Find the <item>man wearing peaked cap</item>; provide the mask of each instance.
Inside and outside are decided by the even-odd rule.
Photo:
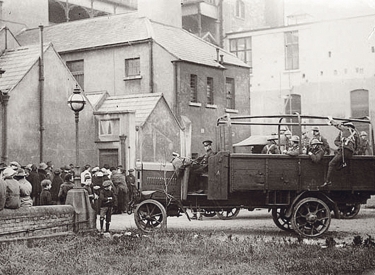
[[[306,151],[309,151],[309,147],[313,144],[311,144],[312,140],[316,139],[321,142],[323,143],[322,147],[326,155],[329,155],[331,150],[330,151],[330,146],[326,138],[322,136],[320,132],[320,128],[317,126],[313,126],[311,130],[312,130],[312,137],[309,142],[308,150]]]
[[[189,183],[190,181],[193,187],[194,185],[194,189],[198,189],[197,193],[200,193],[204,191],[202,185],[201,187],[201,182],[200,177],[201,175],[208,172],[208,158],[216,154],[214,152],[212,149],[212,141],[210,140],[206,140],[202,142],[204,147],[205,153],[203,156],[201,156],[194,160],[190,172],[190,178]]]

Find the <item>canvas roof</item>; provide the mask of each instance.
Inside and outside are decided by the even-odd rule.
[[[44,41],[52,42],[56,50],[60,53],[82,50],[94,49],[98,47],[122,45],[130,45],[137,42],[152,39],[164,48],[176,58],[176,61],[185,61],[222,68],[224,67],[216,61],[217,57],[216,46],[196,36],[181,28],[166,25],[152,21],[144,17],[139,17],[137,12],[108,16],[98,17],[53,25],[44,28],[43,35]],[[17,39],[21,45],[35,44],[39,42],[39,28],[26,30],[18,35]],[[220,54],[224,55],[224,63],[245,67],[250,67],[235,56],[235,55],[220,48]]]
[[[142,126],[147,120],[151,113],[154,109],[159,101],[164,96],[160,93],[150,93],[146,94],[139,94],[131,95],[113,96],[107,97],[102,104],[97,110],[98,113],[103,113],[124,112],[135,111],[135,122],[137,126]],[[86,96],[90,101],[90,94]]]
[[[14,49],[10,50],[6,50],[0,57],[0,68],[5,71],[0,80],[0,90],[4,91],[8,90],[8,92],[14,89],[21,81],[27,73],[32,67],[39,59],[40,55],[40,45],[30,45],[32,46],[21,47]],[[44,46],[44,52],[52,45],[46,43]]]

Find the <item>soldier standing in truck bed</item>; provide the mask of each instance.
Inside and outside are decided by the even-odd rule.
[[[337,153],[329,163],[328,168],[326,181],[324,183],[321,187],[325,187],[326,186],[331,185],[331,179],[330,177],[334,167],[341,163],[340,169],[347,166],[347,160],[352,158],[352,156],[357,149],[359,145],[359,136],[357,130],[352,122],[342,122],[341,124],[329,117],[329,123],[334,126],[341,131],[334,142],[338,148]]]

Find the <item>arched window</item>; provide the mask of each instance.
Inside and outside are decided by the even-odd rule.
[[[236,16],[241,18],[245,18],[245,5],[243,1],[241,0],[237,0],[236,3]]]

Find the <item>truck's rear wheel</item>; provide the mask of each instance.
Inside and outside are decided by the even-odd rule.
[[[305,237],[317,237],[325,233],[328,229],[330,225],[331,219],[331,215],[329,207],[323,201],[317,198],[309,197],[303,199],[296,204],[293,210],[291,221],[293,230],[298,234]]]
[[[272,215],[274,223],[281,229],[287,231],[292,231],[291,219],[286,217],[285,216],[286,212],[286,208],[277,208],[279,209],[274,208],[273,210],[272,208]]]
[[[219,211],[216,212],[216,213],[219,218],[219,219],[226,220],[234,218],[239,214],[240,210],[240,208],[233,208],[229,209],[223,209]]]
[[[361,204],[359,203],[354,203],[352,204],[348,204],[338,205],[339,212],[340,214],[340,218],[345,219],[351,219],[355,217],[359,212],[361,207]]]
[[[167,220],[167,216],[166,211],[163,205],[159,202],[155,200],[149,199],[141,202],[136,208],[134,214],[135,223],[140,230],[146,233],[149,233],[158,230],[163,230],[166,228]]]

